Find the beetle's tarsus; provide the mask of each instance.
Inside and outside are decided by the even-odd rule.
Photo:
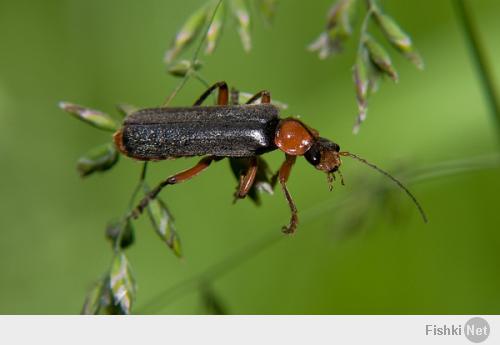
[[[232,204],[235,204],[238,200],[243,199],[246,197],[246,193],[245,195],[240,195],[239,185],[238,187],[234,194],[233,195],[233,199]]]
[[[285,226],[282,227],[282,232],[285,234],[290,235],[295,233],[298,224],[298,220],[297,213],[293,213],[289,225]]]

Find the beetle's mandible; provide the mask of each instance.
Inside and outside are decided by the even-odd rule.
[[[144,109],[127,116],[121,129],[114,134],[115,145],[121,153],[134,159],[144,161],[173,159],[181,157],[204,156],[194,167],[167,178],[161,182],[144,197],[128,217],[137,217],[165,186],[187,181],[209,167],[212,162],[227,158],[231,160],[241,159],[245,162],[246,170],[241,176],[236,194],[236,198],[244,198],[250,191],[258,173],[265,163],[260,156],[268,152],[278,149],[284,152],[285,159],[275,176],[273,185],[278,179],[291,211],[290,223],[282,228],[284,233],[294,233],[298,223],[297,209],[287,187],[288,178],[297,156],[304,156],[311,165],[327,174],[330,190],[336,173],[340,174],[341,156],[346,156],[354,158],[381,172],[399,185],[415,203],[426,222],[426,216],[417,200],[405,186],[391,175],[356,155],[345,151],[341,153],[339,145],[320,136],[318,132],[295,118],[280,118],[278,108],[271,104],[270,92],[264,90],[257,93],[245,105],[229,104],[229,90],[225,81],[213,84],[191,107],[169,107]],[[201,106],[204,101],[214,90],[218,90],[217,106]]]

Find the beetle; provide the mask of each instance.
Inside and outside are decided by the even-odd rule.
[[[290,223],[281,229],[288,234],[294,233],[298,223],[297,208],[287,187],[287,182],[297,157],[302,155],[315,168],[327,174],[328,183],[331,191],[335,173],[339,173],[343,185],[343,180],[339,168],[342,164],[341,157],[350,157],[358,160],[377,170],[388,177],[404,190],[416,205],[424,220],[427,221],[426,215],[414,195],[398,180],[388,173],[358,156],[349,152],[340,150],[340,146],[331,140],[321,137],[317,131],[295,118],[280,118],[278,108],[271,103],[270,92],[266,90],[260,91],[250,98],[246,104],[240,105],[233,101],[229,104],[230,93],[227,84],[222,81],[214,84],[202,94],[192,107],[167,107],[143,109],[131,114],[125,118],[123,125],[114,135],[114,141],[117,148],[121,153],[136,160],[145,161],[155,161],[197,156],[204,156],[195,166],[171,176],[162,181],[145,196],[129,216],[136,219],[152,199],[156,197],[164,187],[189,180],[208,168],[212,162],[221,160],[225,158],[242,163],[245,169],[241,175],[238,188],[235,194],[236,199],[245,198],[251,190],[259,171],[264,168],[265,163],[260,156],[271,151],[280,150],[285,153],[285,159],[278,171],[274,176],[272,185],[279,181],[291,212]],[[202,102],[218,89],[217,106],[202,106]],[[232,92],[231,99],[237,98]]]

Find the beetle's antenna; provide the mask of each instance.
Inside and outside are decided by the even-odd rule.
[[[422,207],[416,198],[408,189],[408,188],[403,185],[404,184],[387,172],[372,163],[371,163],[355,154],[345,151],[338,153],[342,156],[347,156],[355,159],[367,165],[376,170],[390,179],[397,184],[400,188],[404,190],[417,207],[422,217],[424,222],[427,223],[428,221],[427,217]]]

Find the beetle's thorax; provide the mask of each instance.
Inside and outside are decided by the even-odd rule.
[[[274,141],[276,145],[279,149],[287,154],[295,156],[303,155],[308,151],[315,141],[315,133],[299,120],[291,118],[287,118],[280,121],[280,122],[277,128]]]

